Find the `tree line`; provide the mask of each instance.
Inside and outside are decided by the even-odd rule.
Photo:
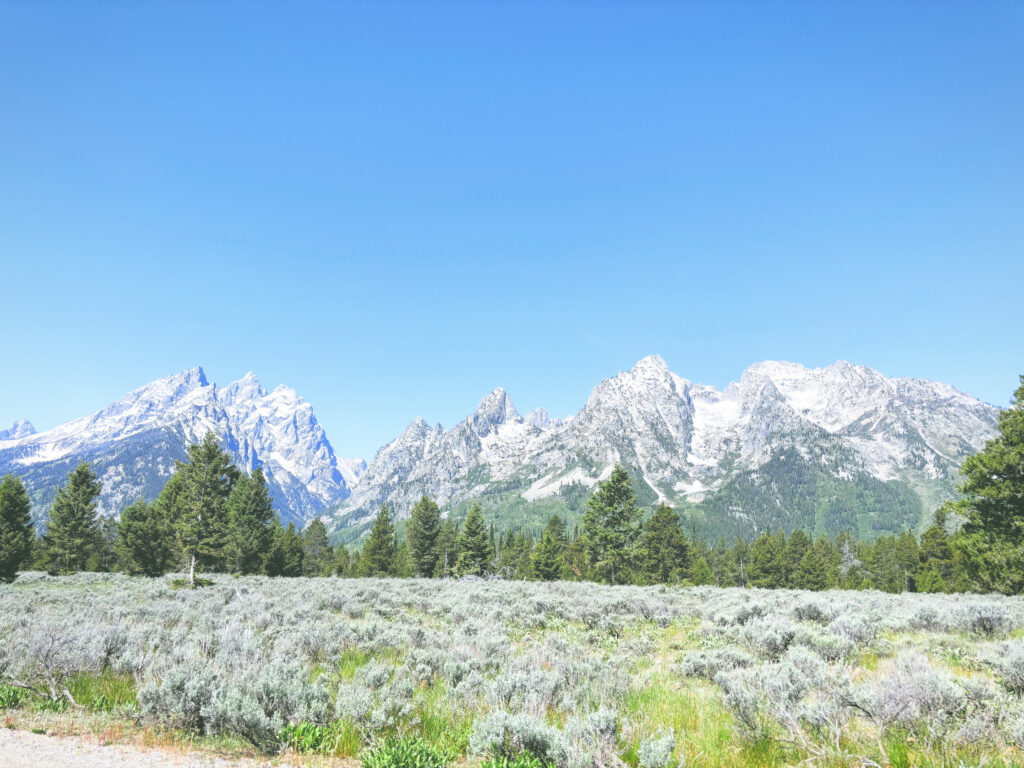
[[[935,592],[994,591],[1016,594],[1024,590],[1024,375],[1011,407],[1000,414],[999,436],[964,464],[960,499],[942,506],[920,538],[910,531],[865,542],[849,532],[813,540],[803,530],[764,532],[754,540],[710,544],[687,535],[674,509],[661,503],[645,519],[627,471],[619,465],[590,495],[581,523],[570,532],[566,521],[553,515],[539,536],[520,530],[497,531],[486,523],[481,507],[475,504],[461,523],[445,518],[437,504],[425,496],[412,508],[400,541],[391,509],[384,504],[361,548],[331,547],[323,521],[315,518],[303,532],[279,522],[261,469],[248,476],[238,470],[212,433],[190,448],[154,502],[138,501],[124,509],[118,521],[95,515],[101,485],[88,464],[79,464],[56,494],[44,536],[36,538],[31,524],[29,499],[19,479],[11,474],[0,480],[0,580],[11,581],[20,568],[39,568],[57,574],[88,570],[120,570],[129,574],[155,576],[182,569],[194,587],[197,571],[279,576],[422,577],[488,576],[543,580],[591,580],[614,584],[682,584],[823,590],[832,588]]]

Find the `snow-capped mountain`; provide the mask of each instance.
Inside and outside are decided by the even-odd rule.
[[[199,440],[210,430],[218,434],[238,465],[248,472],[262,466],[281,518],[301,524],[345,499],[365,465],[361,460],[338,460],[310,405],[283,384],[268,393],[252,373],[222,389],[208,382],[201,368],[197,368],[150,383],[97,412],[41,433],[17,424],[0,436],[0,475],[11,471],[21,476],[31,492],[37,517],[46,511],[57,488],[78,461],[90,461],[104,485],[99,507],[104,514],[115,514],[139,497],[154,498],[173,471],[175,459],[184,459],[186,446]]]
[[[608,476],[617,461],[631,470],[642,502],[668,501],[685,510],[691,524],[717,534],[747,533],[769,527],[803,527],[827,533],[849,526],[866,534],[915,526],[953,491],[960,462],[995,434],[998,410],[939,382],[885,377],[872,369],[841,362],[818,370],[783,362],[758,363],[722,391],[677,377],[658,355],[640,360],[633,369],[596,385],[583,409],[568,419],[551,420],[542,409],[521,418],[504,389],[493,390],[467,419],[447,430],[419,419],[377,453],[348,499],[337,510],[339,527],[367,522],[386,501],[401,518],[424,492],[448,508],[475,499],[494,509],[511,504],[545,503],[553,511],[577,512],[587,489]]]
[[[10,428],[0,430],[0,441],[17,439],[35,434],[36,430],[29,420],[24,420],[15,421]]]

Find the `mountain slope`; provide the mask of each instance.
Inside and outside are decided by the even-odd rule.
[[[424,492],[452,510],[478,499],[494,513],[529,519],[531,506],[544,512],[578,513],[590,487],[607,476],[617,461],[631,470],[641,502],[668,501],[683,510],[692,525],[709,535],[747,535],[769,527],[804,527],[823,534],[851,526],[867,536],[912,527],[953,489],[960,462],[994,434],[998,410],[941,383],[912,379],[890,379],[869,368],[841,362],[818,370],[790,363],[768,362],[753,365],[724,390],[692,383],[674,374],[659,356],[649,356],[630,370],[595,386],[585,406],[571,418],[552,421],[541,411],[523,419],[500,387],[483,399],[475,412],[448,431],[419,419],[376,455],[352,493],[337,509],[337,529],[365,526],[385,501],[402,517]]]
[[[93,414],[46,431],[0,441],[0,473],[13,472],[21,476],[30,490],[37,519],[45,513],[58,487],[78,461],[90,461],[104,485],[99,507],[104,514],[115,514],[139,497],[154,498],[170,475],[176,459],[184,459],[186,446],[201,439],[210,429],[217,433],[240,467],[249,472],[261,465],[282,518],[301,524],[346,498],[363,465],[361,461],[339,462],[310,405],[284,385],[267,393],[252,373],[220,390],[208,381],[200,367],[147,384]]]

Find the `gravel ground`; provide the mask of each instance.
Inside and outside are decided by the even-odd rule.
[[[42,735],[20,730],[0,728],[0,768],[258,768],[273,765],[269,762],[246,759],[228,759],[196,753],[176,752],[145,748],[128,744],[106,745],[78,737],[62,737]],[[288,764],[274,762],[275,768],[288,768]]]

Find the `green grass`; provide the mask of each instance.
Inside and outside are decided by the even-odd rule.
[[[112,711],[117,708],[128,706],[133,707],[137,705],[136,696],[136,684],[131,676],[118,675],[109,670],[97,675],[78,675],[71,680],[68,687],[76,702],[87,709],[95,711]]]

